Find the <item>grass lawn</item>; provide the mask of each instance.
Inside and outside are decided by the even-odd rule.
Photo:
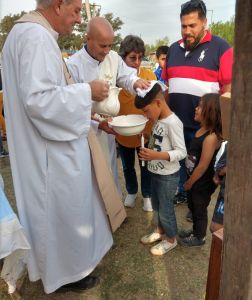
[[[127,209],[128,219],[114,235],[114,245],[96,269],[95,273],[100,276],[100,284],[96,287],[83,294],[68,293],[64,294],[55,294],[45,295],[40,281],[31,283],[26,273],[21,279],[18,284],[22,296],[24,300],[85,300],[96,300],[100,299],[115,300],[123,299],[136,300],[166,299],[167,300],[203,300],[205,291],[206,284],[211,236],[208,231],[207,243],[203,247],[191,249],[183,248],[178,246],[172,251],[161,257],[154,257],[149,253],[150,246],[144,246],[139,241],[143,235],[150,232],[154,226],[155,222],[155,217],[153,213],[149,212],[147,213],[142,210],[142,202],[140,193],[139,192],[135,209]],[[5,192],[14,209],[15,209],[15,202],[8,158],[0,158],[0,171],[3,176],[5,183]],[[185,220],[187,209],[186,205],[179,205],[176,209],[178,227],[190,228],[191,224]],[[10,299],[7,293],[7,288],[3,280],[0,280],[0,300]],[[124,196],[125,196],[124,182],[120,160],[118,160],[119,166],[119,170]],[[215,192],[209,210],[209,221],[211,220],[213,208],[215,204],[216,194]]]

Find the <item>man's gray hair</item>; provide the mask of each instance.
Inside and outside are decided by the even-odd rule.
[[[46,8],[48,7],[52,4],[53,0],[36,0],[37,6],[37,7],[41,7]],[[62,1],[66,4],[70,4],[73,0],[64,0]]]

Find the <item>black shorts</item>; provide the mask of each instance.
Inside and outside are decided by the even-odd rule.
[[[212,221],[218,224],[219,224],[223,225],[224,213],[224,188],[221,188],[220,192],[219,193],[218,197],[214,211],[212,219]]]

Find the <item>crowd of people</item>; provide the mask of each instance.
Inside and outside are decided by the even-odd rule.
[[[143,209],[146,213],[154,211],[157,215],[157,226],[139,240],[144,244],[155,244],[150,248],[151,255],[163,255],[179,245],[190,248],[204,245],[208,220],[207,208],[217,185],[221,186],[211,226],[212,232],[223,227],[225,177],[226,171],[226,159],[222,157],[216,166],[216,156],[223,142],[220,103],[220,94],[231,90],[232,68],[232,49],[228,42],[208,31],[205,4],[202,0],[192,0],[182,4],[180,16],[182,39],[172,44],[159,47],[156,54],[159,65],[155,73],[140,66],[145,53],[144,41],[139,36],[129,35],[122,40],[118,53],[112,50],[114,34],[111,24],[103,17],[94,17],[87,23],[86,44],[65,63],[57,43],[58,34],[70,35],[75,24],[81,24],[81,0],[37,0],[37,9],[25,15],[15,23],[5,43],[2,55],[4,103],[4,113],[6,117],[7,136],[14,187],[19,217],[31,247],[27,261],[29,280],[34,281],[41,279],[46,293],[70,291],[84,291],[98,284],[99,280],[92,272],[113,244],[112,228],[118,228],[125,218],[123,207],[116,203],[118,198],[128,209],[134,208],[138,190],[135,161],[137,155],[139,163]],[[109,126],[109,118],[97,118],[93,104],[108,98],[110,85],[122,88],[119,94],[120,108],[119,115],[138,114],[146,116],[149,120],[143,132],[144,147],[139,136],[126,137],[117,134]],[[178,230],[174,205],[187,202],[189,210],[187,218],[194,223],[190,230]],[[122,164],[127,196],[122,199],[117,167],[117,147]],[[107,199],[114,190],[115,197],[110,207],[118,206],[118,211],[112,216]],[[101,177],[103,171],[96,168],[95,156],[99,156],[100,166],[106,165],[110,171]],[[1,154],[5,150],[0,139]],[[109,153],[106,158],[102,151]]]

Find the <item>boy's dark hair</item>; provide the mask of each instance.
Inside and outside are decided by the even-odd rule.
[[[161,87],[157,82],[152,88],[143,98],[137,95],[135,98],[135,107],[139,109],[141,109],[150,104],[161,91],[162,93],[162,89]]]
[[[163,54],[167,55],[169,48],[170,47],[166,45],[162,45],[158,47],[156,51],[156,57],[158,58],[161,57],[159,56]]]
[[[193,12],[198,12],[198,15],[200,19],[205,19],[207,11],[206,6],[204,2],[200,0],[190,0],[181,5],[180,20],[182,16],[187,15]]]
[[[129,53],[133,51],[137,53],[142,53],[144,57],[145,53],[145,48],[143,40],[140,37],[132,35],[128,35],[121,42],[118,54],[124,59]]]
[[[221,138],[222,132],[221,112],[220,105],[220,95],[215,93],[210,93],[203,95],[200,100],[200,101],[202,105],[202,116],[205,122],[205,125],[210,132],[214,132],[217,136],[219,138]]]

